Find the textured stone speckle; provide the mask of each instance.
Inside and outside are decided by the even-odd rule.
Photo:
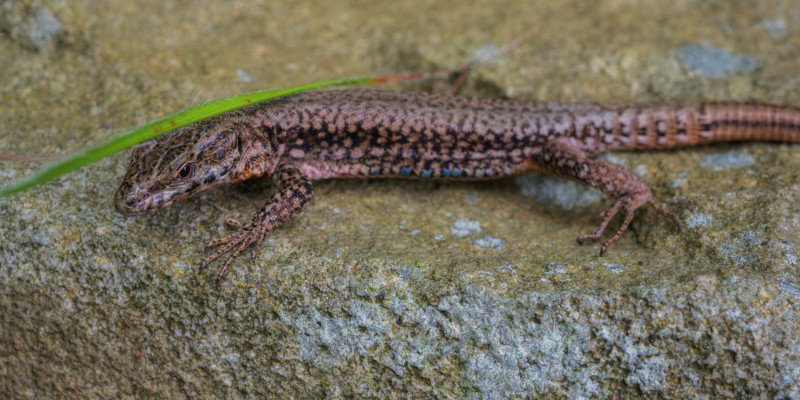
[[[787,28],[785,20],[775,19],[766,19],[762,21],[763,25],[769,32],[773,37],[778,38],[782,37],[786,34]]]
[[[505,242],[504,240],[496,238],[490,236],[486,236],[481,238],[473,240],[470,243],[474,244],[486,249],[502,249],[503,245]]]
[[[464,237],[474,233],[481,233],[481,228],[480,223],[477,221],[462,218],[455,221],[451,228],[451,232],[455,235],[459,237]]]
[[[686,227],[690,229],[706,226],[713,221],[713,216],[703,213],[692,213],[686,220]]]
[[[721,78],[736,73],[748,71],[756,68],[760,66],[760,62],[751,57],[733,54],[724,49],[708,45],[701,45],[687,44],[676,49],[675,53],[682,62],[684,66],[699,76],[715,78]]]
[[[238,68],[235,72],[237,77],[241,82],[250,83],[257,82],[259,81],[258,77],[255,76],[248,73],[243,70],[239,69]]]
[[[751,155],[742,151],[731,151],[723,153],[713,154],[705,156],[701,159],[701,165],[705,168],[713,169],[717,171],[732,168],[738,168],[751,165],[755,163],[755,158]]]
[[[566,267],[556,263],[550,262],[546,264],[546,269],[545,274],[548,275],[558,275],[565,274],[567,271]]]
[[[779,279],[778,282],[780,287],[786,295],[800,299],[800,287],[792,283],[785,279]]]
[[[607,263],[602,265],[603,268],[612,273],[617,274],[621,273],[625,268],[626,270],[626,266],[618,263]]]
[[[764,234],[760,232],[750,230],[746,230],[740,232],[734,236],[722,246],[719,250],[722,255],[739,265],[747,264],[756,261],[761,257],[757,250],[766,244]]]
[[[12,39],[23,46],[35,50],[46,50],[54,47],[62,27],[59,21],[45,5],[38,1],[8,0],[0,3],[0,31],[6,31]]]
[[[474,205],[476,204],[478,200],[478,196],[477,192],[473,191],[469,191],[464,197],[464,204],[469,205]]]
[[[587,208],[602,201],[604,195],[596,189],[574,182],[549,176],[536,174],[526,174],[515,178],[515,181],[520,188],[523,195],[532,198],[541,203],[551,203],[568,210],[579,208]]]

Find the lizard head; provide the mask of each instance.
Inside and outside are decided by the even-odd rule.
[[[142,215],[158,210],[185,199],[197,193],[217,186],[240,181],[253,174],[244,170],[243,162],[241,134],[236,123],[229,118],[216,117],[184,127],[134,147],[130,163],[124,178],[115,195],[115,206],[120,213],[130,216]]]

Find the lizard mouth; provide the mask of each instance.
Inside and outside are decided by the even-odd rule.
[[[126,216],[137,216],[144,215],[165,207],[173,203],[175,199],[170,199],[172,193],[166,192],[161,192],[153,194],[145,190],[140,189],[129,193],[118,193],[115,197],[115,207],[117,211]]]
[[[180,190],[175,188],[168,188],[159,182],[149,184],[146,188],[138,186],[128,186],[120,187],[116,193],[114,201],[117,211],[126,216],[141,216],[169,206],[180,199]]]
[[[141,216],[167,207],[185,198],[180,190],[176,189],[168,190],[160,190],[154,193],[144,189],[135,189],[130,192],[118,192],[115,197],[115,208],[122,214],[128,216]]]
[[[136,208],[120,202],[115,202],[115,207],[118,212],[123,215],[128,216],[138,216],[146,214],[146,211]]]

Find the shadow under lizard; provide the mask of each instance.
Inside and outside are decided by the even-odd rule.
[[[313,195],[312,180],[338,178],[495,179],[531,171],[573,179],[596,188],[616,200],[600,217],[600,223],[588,234],[577,237],[578,242],[600,239],[610,220],[618,213],[625,215],[621,227],[602,245],[600,255],[624,233],[638,208],[647,204],[680,227],[679,218],[655,203],[647,183],[623,166],[593,159],[602,152],[620,150],[664,149],[724,141],[800,141],[800,109],[759,104],[719,103],[632,105],[566,104],[544,102],[472,98],[438,94],[366,90],[339,90],[302,93],[230,112],[182,128],[134,147],[129,167],[116,195],[116,206],[120,213],[130,216],[148,214],[210,188],[269,175],[279,189],[246,224],[231,221],[239,229],[228,236],[211,241],[207,246],[219,248],[202,261],[201,270],[223,255],[230,253],[217,278],[221,278],[233,260],[251,245],[254,259],[267,235],[302,211]]]

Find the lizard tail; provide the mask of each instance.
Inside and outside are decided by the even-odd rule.
[[[607,127],[616,125],[619,129],[606,131],[605,141],[611,149],[662,149],[689,146],[714,142],[745,141],[800,142],[800,109],[791,107],[741,103],[704,103],[649,107],[630,107],[622,110],[605,121]]]
[[[700,106],[699,121],[702,136],[705,131],[710,142],[747,141],[800,142],[800,109],[791,107],[758,104],[734,103],[711,103]]]

